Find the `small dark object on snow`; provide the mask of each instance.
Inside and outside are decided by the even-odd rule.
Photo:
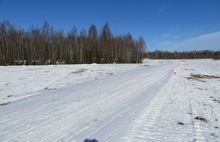
[[[87,139],[83,141],[86,142],[99,142],[95,139],[91,139],[93,140]]]
[[[214,99],[212,100],[215,102],[220,103],[220,100]]]
[[[10,103],[8,102],[0,104],[0,106],[8,105]]]
[[[208,122],[207,119],[204,118],[200,116],[195,117],[194,119],[202,121],[206,123]]]
[[[178,122],[179,125],[184,125],[184,123],[182,122]]]

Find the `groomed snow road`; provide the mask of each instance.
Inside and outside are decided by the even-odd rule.
[[[93,80],[89,79],[86,81],[72,84],[70,83],[58,89],[45,89],[37,92],[37,94],[17,101],[13,101],[6,105],[0,105],[0,139],[2,142],[11,141],[28,141],[32,142],[37,141],[45,142],[52,141],[75,141],[80,142],[86,139],[95,139],[100,142],[105,141],[121,141],[128,134],[130,126],[145,110],[148,105],[161,90],[171,77],[174,69],[177,65],[177,63],[168,62],[165,64],[161,64],[157,66],[150,67],[141,65],[136,65],[131,69],[123,71],[100,78],[96,78]]]

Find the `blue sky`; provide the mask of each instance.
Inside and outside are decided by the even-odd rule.
[[[220,0],[0,0],[0,22],[8,20],[15,25],[27,29],[32,25],[38,27],[42,26],[43,21],[47,20],[49,24],[53,26],[57,30],[61,29],[65,32],[69,31],[75,25],[79,31],[84,28],[84,29],[88,30],[91,24],[95,24],[99,32],[107,20],[110,25],[111,31],[115,34],[125,34],[129,32],[136,38],[143,36],[150,51],[158,50],[179,51],[204,50],[206,49],[211,50],[220,50]]]

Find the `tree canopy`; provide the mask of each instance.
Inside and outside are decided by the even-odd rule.
[[[130,33],[123,35],[113,35],[110,29],[108,22],[106,22],[99,33],[95,25],[91,25],[88,31],[83,29],[79,32],[74,26],[66,35],[62,30],[58,31],[53,28],[47,21],[43,22],[42,27],[38,28],[32,26],[29,30],[25,30],[21,28],[16,28],[11,23],[7,21],[3,21],[0,25],[0,65],[18,65],[22,64],[31,65],[57,64],[64,63],[70,64],[85,63],[111,63],[115,62],[122,63],[134,63],[139,62],[142,60],[145,49],[146,48],[144,39],[141,37],[137,40],[134,39]]]

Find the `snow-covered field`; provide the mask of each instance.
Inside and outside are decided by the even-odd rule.
[[[44,66],[18,66],[0,67],[0,142],[13,142],[17,141],[28,142],[42,142],[57,141],[82,142],[86,139],[95,139],[99,142],[169,142],[220,141],[220,60],[146,60],[145,64],[120,64],[100,65],[96,64]]]

